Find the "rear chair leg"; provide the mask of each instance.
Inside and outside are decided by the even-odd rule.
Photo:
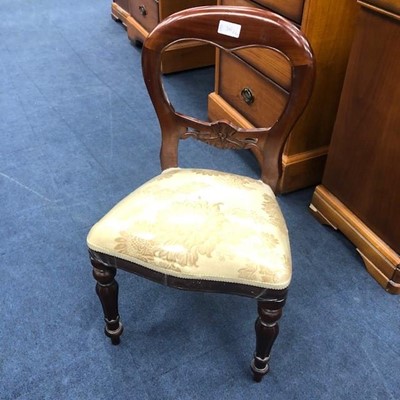
[[[260,382],[265,374],[267,374],[269,370],[269,365],[270,353],[274,342],[279,332],[278,320],[281,318],[283,305],[281,304],[275,306],[269,302],[264,302],[258,301],[258,317],[255,324],[256,336],[256,349],[253,360],[251,364],[254,379],[256,382]]]
[[[114,278],[116,274],[116,268],[106,266],[91,258],[91,262],[93,267],[93,275],[97,282],[96,287],[96,292],[101,302],[103,310],[105,322],[105,333],[111,340],[112,344],[116,345],[120,343],[120,337],[123,331],[123,327],[120,321],[118,310],[118,284]]]

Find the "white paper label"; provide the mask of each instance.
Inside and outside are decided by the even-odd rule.
[[[221,34],[232,37],[239,38],[241,29],[241,25],[239,24],[234,23],[222,20],[220,20],[219,23],[218,29],[218,33]]]

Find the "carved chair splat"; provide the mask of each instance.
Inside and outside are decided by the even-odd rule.
[[[118,311],[118,285],[115,279],[117,268],[174,288],[196,291],[228,293],[255,298],[259,307],[255,326],[256,336],[256,348],[251,367],[255,381],[260,381],[268,371],[271,348],[278,334],[278,321],[281,316],[291,278],[291,258],[287,229],[274,194],[279,192],[281,156],[290,130],[301,114],[309,99],[314,78],[314,63],[311,48],[301,32],[291,23],[278,15],[262,10],[243,7],[212,6],[189,9],[175,14],[166,19],[153,30],[144,43],[142,53],[143,76],[160,124],[162,138],[160,157],[163,172],[131,193],[92,227],[87,240],[98,296],[101,302],[105,319],[105,332],[114,344],[118,344],[123,330]],[[227,121],[205,122],[176,112],[166,96],[161,79],[161,54],[166,47],[185,39],[205,41],[233,54],[234,49],[255,46],[267,47],[284,55],[291,64],[292,72],[291,90],[283,113],[271,128],[242,129]],[[252,149],[263,159],[261,181],[220,171],[178,168],[178,142],[188,138],[194,138],[221,148]],[[224,30],[224,26],[236,28],[235,35],[228,30]]]

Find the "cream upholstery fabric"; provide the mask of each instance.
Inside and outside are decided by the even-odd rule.
[[[213,280],[246,284],[265,288],[280,289],[288,287],[291,277],[291,258],[286,225],[274,195],[270,187],[258,180],[231,174],[209,170],[172,168],[165,171],[136,190],[120,202],[91,229],[87,241],[90,249],[133,262],[165,274],[185,278]]]

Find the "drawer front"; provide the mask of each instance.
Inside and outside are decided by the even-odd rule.
[[[256,48],[248,48],[234,52],[258,70],[287,90],[289,90],[291,85],[291,66],[285,57],[274,51],[266,49]],[[263,8],[252,1],[246,0],[223,0],[221,3],[225,5],[246,6],[250,7]]]
[[[245,6],[245,5],[257,7],[264,7],[269,9],[297,23],[297,24],[301,24],[304,4],[304,0],[257,0],[253,1],[237,0],[222,0],[221,4],[228,5]]]
[[[200,6],[215,5],[217,4],[217,0],[159,0],[160,6],[160,22],[168,16],[176,12],[186,9]]]
[[[220,76],[218,92],[231,106],[240,111],[242,115],[254,125],[260,127],[269,127],[273,125],[282,112],[288,100],[288,93],[277,85],[270,81],[263,75],[242,61],[228,54],[221,52],[220,57]]]
[[[299,24],[301,24],[303,10],[304,0],[257,0],[258,3],[282,15],[283,16],[292,20]]]
[[[248,48],[239,50],[234,53],[239,56],[248,63],[285,89],[289,91],[291,87],[291,66],[288,60],[281,54],[275,51],[268,49],[254,47],[256,48]]]
[[[153,30],[159,21],[159,14],[158,3],[154,0],[130,0],[129,5],[129,11],[131,16],[138,22],[149,32]]]

